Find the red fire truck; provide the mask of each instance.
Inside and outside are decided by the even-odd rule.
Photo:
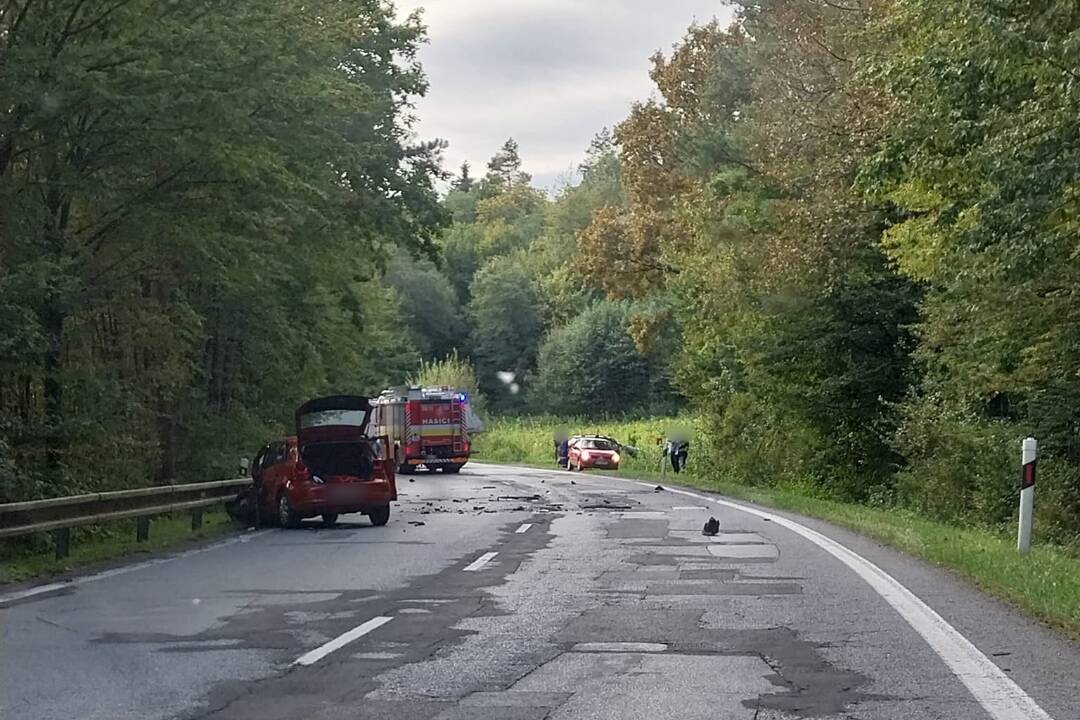
[[[373,436],[388,438],[400,473],[413,473],[421,464],[432,471],[440,469],[445,473],[457,473],[467,462],[471,453],[470,434],[482,431],[482,425],[470,406],[468,394],[449,387],[424,388],[418,387],[404,387],[387,390],[372,402],[373,412],[371,423]]]

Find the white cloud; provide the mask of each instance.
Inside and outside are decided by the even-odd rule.
[[[439,137],[451,143],[446,153],[446,167],[457,168],[464,159],[472,163],[477,173],[508,136],[518,139],[527,171],[533,173],[537,185],[549,187],[577,163],[595,132],[623,120],[633,102],[648,98],[654,89],[648,74],[650,56],[658,50],[666,51],[681,39],[690,23],[730,18],[731,10],[715,0],[514,0],[398,0],[401,13],[423,6],[430,39],[420,55],[431,84],[429,95],[418,103],[419,135],[423,138]]]

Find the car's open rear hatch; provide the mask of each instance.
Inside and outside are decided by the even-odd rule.
[[[374,456],[367,435],[367,429],[371,413],[371,405],[367,398],[356,396],[331,396],[306,402],[296,411],[296,434],[301,458],[312,473],[326,480],[359,478],[367,479],[372,476],[374,469]]]

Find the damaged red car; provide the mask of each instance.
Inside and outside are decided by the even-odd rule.
[[[368,437],[367,430],[372,408],[367,398],[355,396],[334,396],[308,401],[296,411],[296,435],[269,443],[260,450],[252,465],[253,489],[258,498],[258,520],[274,519],[284,527],[297,527],[303,519],[321,516],[324,524],[334,524],[342,514],[361,513],[369,517],[374,526],[386,525],[390,516],[390,503],[397,499],[393,462],[384,458],[386,443]]]
[[[621,460],[619,444],[610,438],[599,436],[580,436],[571,439],[569,443],[568,456],[568,469],[580,471],[592,468],[614,470],[618,470]]]

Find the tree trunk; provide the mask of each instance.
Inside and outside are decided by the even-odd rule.
[[[44,371],[44,383],[46,471],[49,483],[59,490],[65,489],[63,462],[67,444],[64,409],[64,384],[63,380],[64,344],[64,327],[67,314],[65,300],[56,289],[51,289],[40,312],[40,320],[46,340],[46,348],[43,361]],[[42,233],[46,255],[52,259],[57,272],[61,266],[66,248],[66,228],[70,217],[71,203],[65,195],[59,180],[59,171],[50,173],[45,202],[49,216]]]
[[[59,490],[64,488],[63,460],[66,447],[66,436],[63,395],[64,387],[62,376],[63,368],[63,332],[65,316],[59,305],[58,299],[52,298],[46,307],[41,321],[48,341],[44,361],[44,393],[46,468],[48,482]]]
[[[174,414],[175,409],[169,399],[159,394],[157,405],[159,446],[160,450],[159,461],[155,479],[156,484],[166,484],[175,480],[177,476],[177,429]]]

